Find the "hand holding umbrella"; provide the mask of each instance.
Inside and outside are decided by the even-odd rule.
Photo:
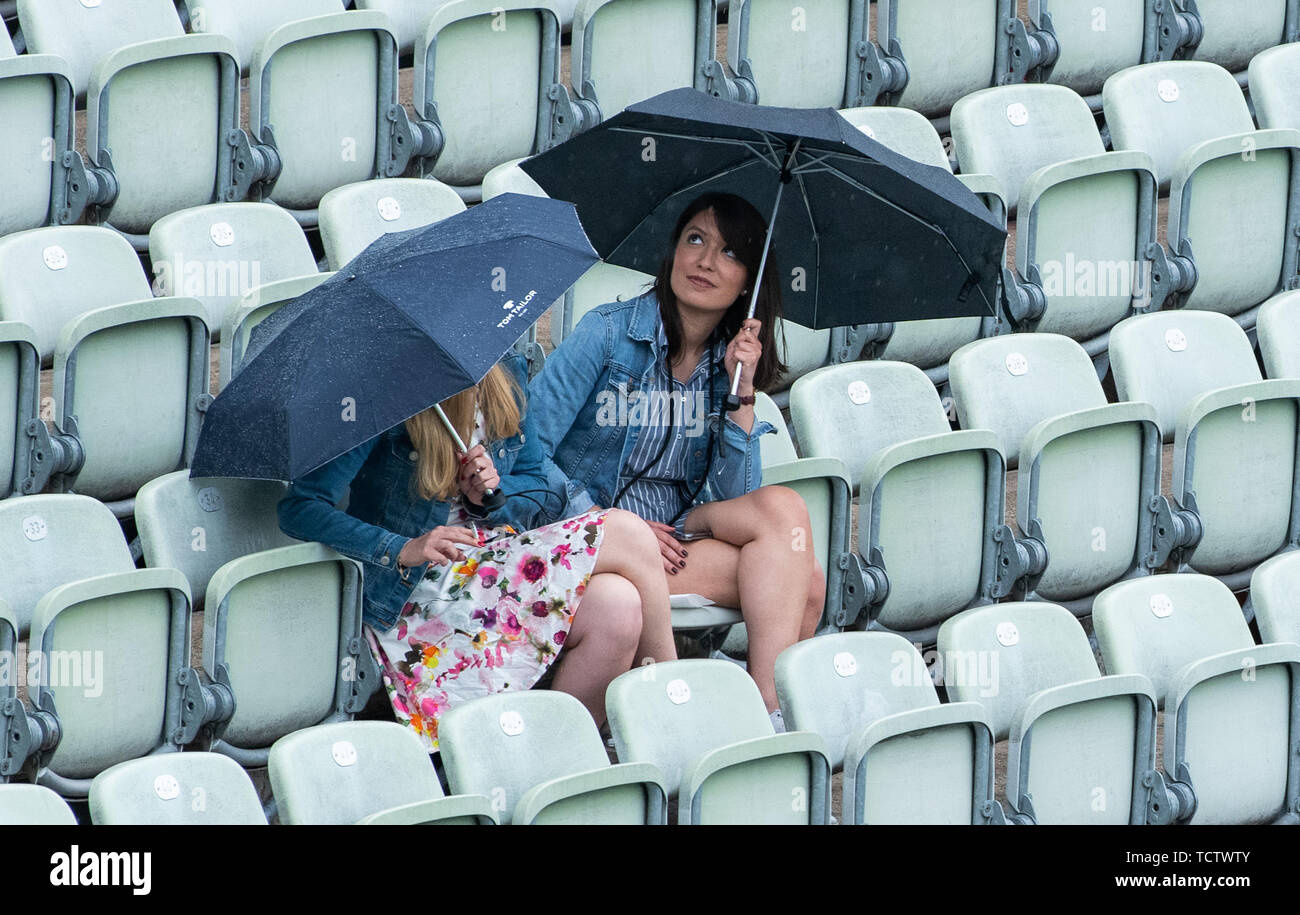
[[[435,406],[435,412],[449,434],[457,450],[462,456],[463,464],[470,450],[461,437],[440,406]],[[498,489],[489,487],[484,490],[482,501],[482,507],[490,512],[494,512],[503,507],[506,501],[505,495]],[[491,466],[490,458],[488,460],[489,466]],[[478,473],[482,471],[474,471]]]

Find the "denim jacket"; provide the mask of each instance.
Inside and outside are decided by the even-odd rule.
[[[304,541],[318,541],[363,564],[363,605],[365,621],[381,632],[392,628],[413,588],[427,570],[426,564],[398,572],[398,555],[408,541],[448,522],[450,502],[422,499],[416,493],[415,478],[418,456],[403,423],[356,447],[294,482],[278,506],[279,527],[288,535]],[[520,434],[485,446],[501,479],[501,490],[509,496],[524,490],[551,490],[559,488],[544,475],[541,441],[531,425],[533,417],[526,414]],[[489,525],[509,524],[519,530],[529,529],[538,511],[535,505],[523,497],[510,498],[496,514],[477,513]],[[523,385],[527,376],[521,369],[522,357],[511,356],[509,365]],[[350,488],[346,512],[336,507]],[[545,493],[531,494],[545,505]],[[474,506],[466,501],[466,508],[474,514]]]
[[[641,430],[628,407],[654,379],[655,360],[664,358],[658,347],[659,305],[652,290],[632,300],[605,304],[589,312],[548,359],[530,387],[530,399],[542,448],[556,466],[548,466],[548,479],[563,482],[566,503],[561,518],[588,511],[594,505],[611,508],[618,484]],[[713,406],[706,422],[714,435],[700,435],[698,447],[690,453],[687,484],[694,492],[708,467],[708,442],[712,436],[720,439],[707,484],[700,488],[694,504],[735,498],[761,486],[760,436],[773,430],[771,424],[756,419],[749,434],[727,416],[718,435],[719,418],[731,382],[723,370],[713,378]]]

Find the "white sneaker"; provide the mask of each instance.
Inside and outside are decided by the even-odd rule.
[[[775,734],[779,734],[786,733],[787,731],[782,712],[780,708],[771,711],[769,715]]]

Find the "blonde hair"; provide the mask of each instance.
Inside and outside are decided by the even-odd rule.
[[[474,430],[476,406],[483,411],[486,442],[518,435],[522,416],[520,388],[514,379],[497,364],[478,385],[443,401],[441,405],[448,419],[466,444],[470,442]],[[457,479],[460,471],[460,457],[450,436],[432,407],[406,420],[406,430],[419,456],[415,478],[417,492],[422,499],[448,500],[460,493]]]

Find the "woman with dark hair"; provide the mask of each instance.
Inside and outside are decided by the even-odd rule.
[[[722,605],[740,607],[749,632],[748,668],[773,716],[774,726],[783,730],[774,682],[774,660],[784,648],[814,633],[825,599],[824,575],[813,554],[809,517],[803,500],[789,488],[761,485],[760,437],[773,427],[754,418],[754,392],[772,384],[783,370],[772,331],[780,312],[780,290],[770,258],[760,282],[754,319],[746,317],[767,231],[763,218],[747,201],[731,195],[709,194],[696,199],[682,213],[653,288],[633,300],[602,305],[586,315],[548,360],[529,390],[542,443],[565,483],[565,516],[579,514],[599,505],[628,509],[646,520],[656,534],[671,593],[699,593]],[[737,362],[742,365],[739,410],[727,414],[724,403]]]

